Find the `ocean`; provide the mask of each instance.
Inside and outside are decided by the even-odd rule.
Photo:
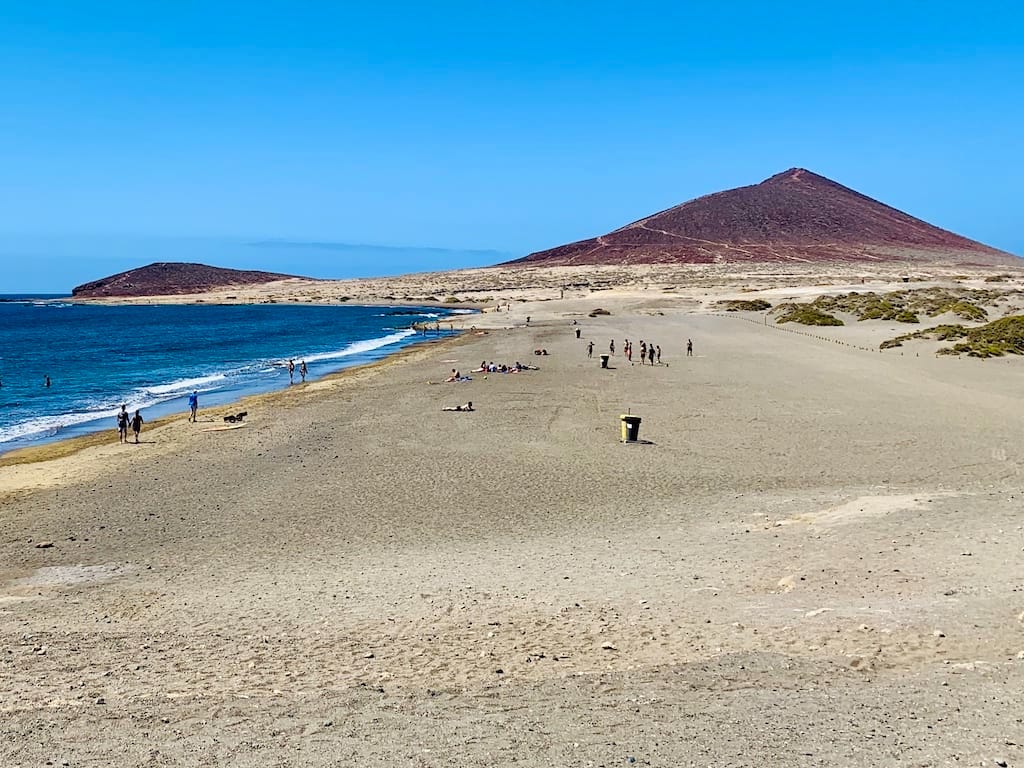
[[[294,358],[298,383],[300,361],[306,360],[309,381],[343,368],[377,360],[423,338],[410,328],[414,322],[438,322],[454,312],[436,308],[280,305],[195,306],[191,305],[109,306],[70,303],[53,296],[7,296],[0,296],[0,453],[26,446],[105,429],[115,430],[115,415],[123,403],[132,411],[140,408],[148,421],[171,412],[186,412],[188,394],[197,390],[201,409],[225,405],[247,395],[288,387],[287,361]]]

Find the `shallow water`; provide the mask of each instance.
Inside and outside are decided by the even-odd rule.
[[[445,316],[443,309],[396,307],[262,305],[204,306],[185,305],[109,306],[74,304],[51,297],[6,297],[0,304],[0,451],[114,426],[114,418],[122,403],[151,419],[186,407],[188,393],[198,391],[201,408],[230,402],[246,395],[288,386],[288,359],[295,360],[295,382],[300,380],[298,366],[305,359],[309,381],[344,367],[376,360],[417,340],[411,324]]]

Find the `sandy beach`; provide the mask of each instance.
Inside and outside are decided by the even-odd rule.
[[[904,272],[843,268],[813,281],[798,271],[722,276],[707,270],[522,271],[514,284],[488,270],[437,277],[294,286],[200,297],[205,301],[414,301],[451,298],[489,310],[461,321],[476,331],[414,348],[390,361],[248,401],[248,426],[208,433],[231,408],[201,413],[197,426],[175,417],[144,431],[140,446],[98,441],[46,461],[0,460],[0,763],[6,766],[440,766],[444,765],[869,766],[1020,765],[1024,760],[1020,691],[1024,683],[1024,490],[1021,486],[1024,361],[936,357],[931,341],[879,353],[877,344],[893,330],[882,322],[794,332],[764,324],[761,313],[721,313],[714,303],[725,296],[795,297],[865,285],[879,291],[903,285]],[[483,360],[539,366],[518,374],[472,373],[470,382],[439,384],[453,367],[468,373]],[[626,338],[662,346],[662,365],[629,364],[621,353]],[[991,271],[914,274],[915,284],[981,285]],[[620,443],[620,413],[641,415],[640,444]],[[617,348],[606,371],[598,362],[613,338]],[[441,411],[472,400],[471,414]]]

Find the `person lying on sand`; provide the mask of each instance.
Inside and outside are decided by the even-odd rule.
[[[442,411],[460,412],[464,412],[473,411],[473,406],[471,401],[470,401],[463,405],[451,406],[442,407]]]

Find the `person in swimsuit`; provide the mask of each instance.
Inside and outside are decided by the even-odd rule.
[[[301,361],[299,369],[302,382],[304,382],[308,371],[305,361]]]
[[[288,364],[288,368],[290,383],[294,383],[294,375],[295,367],[293,359],[289,359]]]
[[[117,423],[120,443],[126,443],[127,441],[128,432],[130,417],[126,410],[126,405],[122,405],[121,411],[117,414]]]
[[[141,415],[140,410],[136,410],[134,415],[131,420],[131,425],[135,438],[135,443],[138,444],[141,427],[144,422],[143,418]]]
[[[588,358],[592,358],[593,347],[594,345],[592,340],[588,344],[587,355],[588,353]]]
[[[473,406],[471,400],[464,405],[450,406],[443,407],[441,411],[463,412],[474,411]]]

